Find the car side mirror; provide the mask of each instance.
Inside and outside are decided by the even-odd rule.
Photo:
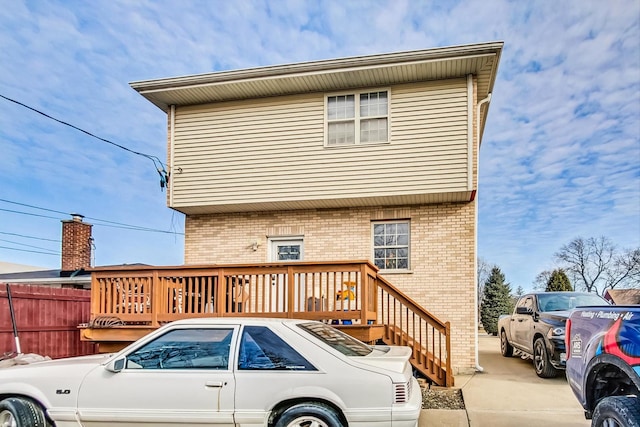
[[[116,359],[109,362],[105,367],[106,370],[113,373],[118,373],[124,369],[126,359],[125,357],[121,357],[121,358]]]
[[[516,314],[527,315],[531,315],[533,314],[533,310],[529,307],[528,307],[521,306],[516,308]]]

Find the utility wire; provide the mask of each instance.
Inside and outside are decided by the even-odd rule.
[[[23,203],[8,200],[0,198],[0,201],[3,202],[21,206],[32,208],[45,211],[62,214],[65,215],[69,215],[69,213],[55,210],[46,208],[39,207]]]
[[[57,217],[50,216],[37,214],[33,213],[24,212],[12,210],[0,208],[0,211],[3,211],[13,213],[22,214],[26,215],[39,217],[53,219],[59,220],[59,218]]]
[[[161,178],[161,188],[168,184],[169,175],[163,162],[156,156],[150,155],[140,152],[132,150],[124,146],[96,135],[92,133],[66,122],[51,116],[37,109],[18,101],[0,94],[0,97],[30,110],[66,126],[70,127],[94,138],[112,145],[129,152],[146,158],[152,161]]]
[[[117,225],[103,224],[97,223],[99,224],[93,224],[91,225],[100,226],[124,229],[138,231],[153,232],[169,234],[185,234],[183,233],[175,232],[148,228],[135,226],[125,225]],[[13,213],[33,216],[46,218],[60,220],[60,218],[56,217],[31,213],[5,209],[0,208],[0,211],[8,212]]]
[[[48,248],[45,248],[37,246],[30,245],[13,241],[4,239],[0,239],[0,241],[14,244],[31,248],[39,249],[49,251],[54,251]]]
[[[5,232],[0,231],[0,234],[13,236],[25,238],[38,240],[45,241],[49,241],[59,243],[62,241],[59,239],[51,239],[39,237],[31,236],[24,235],[15,233]]]
[[[17,251],[35,253],[49,255],[59,256],[61,254],[59,253],[47,252],[28,250],[24,249],[20,249],[2,246],[0,246],[1,249],[4,249]]]
[[[128,229],[142,231],[154,232],[170,234],[185,234],[174,231],[169,231],[156,229],[145,227],[126,224],[89,217],[84,217],[93,221],[103,222],[106,224],[95,224],[93,225],[109,227]],[[0,202],[3,202],[35,209],[66,215],[70,215],[69,213],[36,206],[3,199],[0,198]],[[0,211],[4,211],[13,213],[56,219],[60,219],[61,218],[43,215],[0,208]]]

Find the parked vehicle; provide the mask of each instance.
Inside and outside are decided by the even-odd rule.
[[[569,349],[566,367],[567,380],[578,400],[585,410],[585,417],[592,420],[592,427],[640,427],[640,306],[603,306],[576,309],[571,314],[567,322],[566,342]]]
[[[292,427],[306,426],[329,427],[385,426],[416,427],[422,403],[422,393],[409,365],[410,347],[369,346],[323,323],[303,320],[282,319],[207,318],[182,320],[164,326],[117,353],[56,360],[0,369],[0,424],[21,427],[44,426],[45,420],[55,426],[104,426],[117,422],[119,426],[152,425],[157,424]]]
[[[517,301],[513,314],[501,316],[498,320],[498,332],[500,336],[501,353],[505,357],[510,357],[516,352],[526,357],[532,357],[535,371],[538,376],[544,378],[549,378],[557,376],[560,370],[564,370],[566,361],[565,340],[565,323],[571,309],[580,306],[600,305],[607,304],[606,300],[594,293],[568,292],[537,292],[524,295]]]

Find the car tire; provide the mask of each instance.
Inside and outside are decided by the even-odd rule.
[[[306,426],[329,427],[344,427],[344,424],[336,412],[329,406],[319,403],[302,403],[290,407],[283,412],[278,418],[274,427],[302,427]]]
[[[533,360],[534,368],[537,375],[542,378],[553,378],[558,375],[558,371],[551,363],[548,354],[545,342],[543,338],[539,338],[534,341]]]
[[[603,399],[598,403],[593,414],[591,427],[640,427],[640,398],[623,396],[611,396]]]
[[[46,427],[47,423],[42,409],[36,404],[28,400],[20,398],[8,398],[0,401],[0,425],[14,425],[17,427]]]
[[[508,341],[507,336],[506,338],[506,333],[503,329],[500,334],[500,339],[501,353],[503,357],[511,357],[513,354],[513,348]]]

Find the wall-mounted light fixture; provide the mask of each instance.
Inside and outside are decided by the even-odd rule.
[[[258,249],[263,243],[261,239],[253,239],[252,241],[251,239],[249,246],[253,251],[257,251]]]

